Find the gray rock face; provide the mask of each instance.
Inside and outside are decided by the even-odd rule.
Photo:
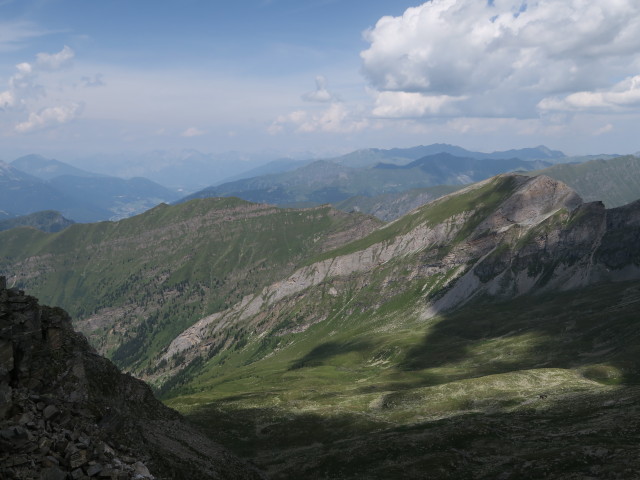
[[[603,282],[632,280],[640,278],[640,201],[608,211],[601,202],[582,203],[577,195],[561,183],[546,177],[536,177],[527,183],[534,184],[536,192],[527,201],[504,216],[507,221],[502,225],[493,225],[485,231],[482,224],[466,241],[454,250],[452,256],[459,259],[459,264],[465,266],[465,274],[452,282],[452,288],[430,306],[428,315],[456,307],[480,295],[509,298],[525,294],[569,290]],[[464,256],[464,250],[470,251],[475,244],[483,247],[474,251],[470,261]],[[545,206],[543,199],[555,198],[559,199]],[[498,212],[507,210],[504,204]],[[512,199],[506,203],[519,204]]]
[[[122,375],[112,363],[97,355],[83,336],[73,331],[68,315],[62,309],[39,306],[35,298],[27,296],[21,291],[6,288],[4,278],[0,277],[0,479],[29,479],[36,478],[57,480],[98,478],[121,479],[220,479],[262,479],[260,473],[211,441],[184,421],[180,415],[157,401],[146,384],[128,375]]]

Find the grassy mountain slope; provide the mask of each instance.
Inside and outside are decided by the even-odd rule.
[[[344,211],[356,211],[372,215],[384,221],[392,221],[404,215],[410,211],[446,194],[451,193],[461,188],[461,186],[440,185],[433,187],[428,187],[420,189],[414,189],[404,192],[383,194],[369,197],[365,196],[355,196],[334,205],[338,209]]]
[[[598,203],[584,204],[572,190],[548,177],[501,176],[441,198],[355,242],[315,257],[290,277],[264,289],[226,311],[204,318],[171,343],[147,377],[160,386],[168,403],[193,417],[214,435],[224,425],[237,452],[254,460],[276,478],[396,478],[424,478],[425,472],[434,478],[517,478],[579,478],[590,473],[631,472],[638,464],[633,426],[640,407],[638,348],[637,306],[640,301],[640,234],[640,203],[607,211]],[[569,453],[568,461],[555,461],[559,450]],[[505,438],[520,435],[527,441],[515,444]],[[610,452],[613,438],[620,449]]]
[[[368,312],[334,316],[301,334],[276,337],[268,356],[260,357],[260,351],[228,354],[219,367],[194,378],[167,401],[240,454],[253,460],[275,478],[425,478],[526,478],[576,478],[596,474],[596,478],[629,477],[640,466],[635,451],[640,403],[638,344],[640,329],[637,320],[640,286],[637,282],[519,299],[502,303],[478,304],[424,322],[413,309],[420,296],[418,289]]]
[[[378,223],[371,218],[339,212],[328,207],[300,211],[282,210],[271,206],[251,204],[234,198],[195,201],[173,206],[161,205],[139,216],[117,222],[74,225],[55,235],[29,229],[17,229],[0,233],[0,269],[10,283],[35,293],[46,302],[62,306],[72,314],[78,328],[90,337],[91,341],[120,365],[137,369],[148,368],[150,359],[166,346],[174,337],[201,317],[228,307],[250,293],[291,273],[304,259],[369,233]]]
[[[640,198],[640,158],[635,156],[624,156],[606,160],[600,159],[578,164],[569,164],[555,165],[546,169],[530,173],[533,174],[544,174],[561,181],[572,187],[587,201],[601,200],[609,208],[620,206],[631,202]]]
[[[65,218],[58,212],[50,210],[35,213],[19,217],[2,220],[0,218],[0,231],[8,230],[13,228],[22,227],[31,227],[46,232],[54,233],[62,230],[75,223],[72,221]]]

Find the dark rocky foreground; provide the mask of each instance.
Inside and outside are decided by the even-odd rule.
[[[111,362],[96,354],[82,335],[73,331],[69,317],[63,309],[40,306],[36,299],[14,289],[7,289],[4,277],[0,277],[0,479],[74,479],[258,479],[263,477],[256,469],[240,460],[193,428],[178,413],[159,402],[146,384],[128,375],[122,374]]]

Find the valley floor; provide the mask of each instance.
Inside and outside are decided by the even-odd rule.
[[[640,282],[605,285],[570,293],[520,298],[504,303],[481,302],[451,314],[424,321],[397,302],[365,321],[335,316],[300,333],[287,336],[265,356],[229,355],[205,375],[193,379],[166,403],[188,415],[214,438],[257,464],[273,479],[304,478],[331,479],[409,478],[496,479],[544,478],[580,479],[591,478],[640,479],[640,388],[638,378],[640,359]]]

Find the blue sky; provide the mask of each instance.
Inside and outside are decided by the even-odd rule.
[[[568,0],[564,2],[549,0],[434,0],[429,2],[392,0],[258,0],[230,2],[195,0],[169,1],[165,0],[0,0],[0,137],[5,161],[30,152],[59,157],[100,153],[192,148],[211,153],[229,150],[294,155],[337,153],[365,147],[390,147],[445,142],[486,151],[543,144],[575,154],[609,152],[632,153],[640,150],[635,133],[640,105],[640,6],[635,0]]]

